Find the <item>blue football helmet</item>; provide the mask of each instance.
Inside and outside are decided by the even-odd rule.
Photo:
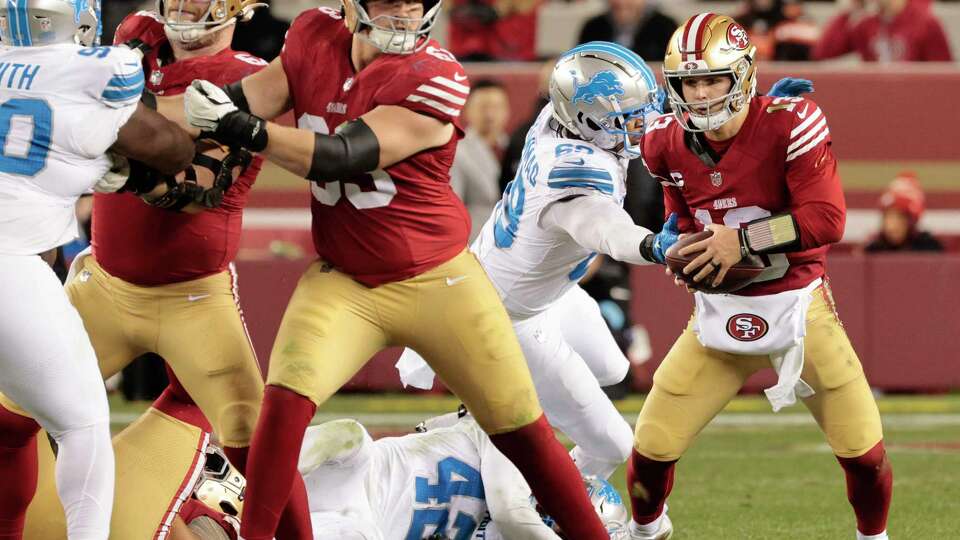
[[[662,113],[664,92],[657,84],[653,72],[637,54],[615,43],[597,41],[578,46],[564,53],[557,62],[550,79],[549,94],[556,120],[569,132],[604,149],[632,158],[639,157],[639,146],[635,142],[643,133],[645,122]],[[632,125],[634,120],[641,120],[638,126]]]
[[[99,45],[102,32],[101,0],[0,0],[0,37],[4,45],[20,47],[29,46],[41,46],[62,43],[74,43],[87,47]]]

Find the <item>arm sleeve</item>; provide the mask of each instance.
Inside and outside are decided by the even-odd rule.
[[[609,198],[596,196],[582,195],[570,200],[552,202],[541,214],[541,225],[548,229],[559,229],[564,231],[579,245],[590,250],[608,255],[616,260],[633,264],[652,264],[641,256],[640,245],[644,238],[652,234],[648,229],[635,225],[625,210]]]
[[[145,79],[143,69],[138,56],[132,51],[123,47],[112,47],[109,54],[102,60],[105,64],[95,66],[100,80],[96,86],[99,90],[99,100],[108,107],[118,109],[134,106],[139,102],[145,86]]]
[[[836,161],[832,152],[830,133],[821,110],[812,101],[806,100],[795,107],[786,160],[786,174],[787,186],[791,196],[791,210],[800,232],[801,249],[805,250],[839,242],[844,232],[846,207]]]
[[[531,503],[531,491],[518,469],[501,453],[493,445],[485,435],[481,434],[481,471],[488,510],[492,519],[503,538],[514,540],[560,540],[559,536],[546,526]]]
[[[124,47],[112,47],[98,50],[109,50],[105,56],[95,53],[89,56],[77,53],[76,61],[82,64],[82,69],[75,70],[76,75],[70,81],[85,98],[80,114],[95,114],[97,122],[81,121],[69,122],[69,145],[71,149],[81,155],[91,158],[102,156],[116,141],[120,128],[128,122],[136,110],[144,88],[144,78],[138,55]],[[94,50],[86,49],[79,52]]]

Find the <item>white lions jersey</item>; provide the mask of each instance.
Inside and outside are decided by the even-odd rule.
[[[556,121],[552,119],[553,106],[548,103],[528,132],[517,175],[505,190],[503,197],[471,247],[499,292],[512,319],[527,318],[544,311],[574,285],[585,273],[596,253],[578,245],[566,232],[541,228],[540,216],[544,209],[559,200],[575,195],[611,198],[621,206],[626,192],[625,180],[628,160],[579,139],[565,138],[557,134]]]
[[[351,420],[339,420],[307,428],[299,465],[307,488],[315,539],[342,538],[353,540],[420,540],[434,538],[449,540],[471,540],[486,516],[491,515],[517,537],[532,540],[559,540],[545,525],[531,505],[531,492],[520,473],[496,448],[471,417],[458,419],[452,414],[437,418],[427,432],[372,440],[360,424]]]
[[[84,48],[73,43],[38,47],[0,47],[0,204],[0,253],[14,255],[38,254],[73,240],[79,234],[73,206],[79,196],[88,192],[110,167],[110,161],[103,153],[116,142],[119,129],[129,120],[135,110],[144,86],[144,77],[138,56],[128,48],[110,47]]]

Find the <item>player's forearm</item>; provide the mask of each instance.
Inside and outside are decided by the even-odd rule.
[[[651,261],[643,257],[640,247],[644,239],[654,234],[647,229],[636,225],[625,211],[610,200],[589,200],[586,196],[566,202],[559,202],[548,208],[544,220],[545,225],[559,228],[564,231],[579,245],[587,249],[610,256],[616,260],[633,264],[651,264]]]
[[[543,523],[543,519],[530,505],[509,509],[493,519],[502,537],[506,539],[547,540],[560,540],[559,536]]]
[[[315,140],[315,134],[308,130],[282,126],[271,122],[267,124],[268,143],[262,154],[267,159],[286,170],[303,178],[307,178],[313,163]]]
[[[794,210],[793,214],[800,234],[800,250],[806,250],[836,243],[841,240],[844,232],[846,215],[845,209],[834,204],[823,202],[809,203]]]
[[[184,110],[184,106],[183,96],[156,96],[157,111],[169,120],[176,124],[188,133],[194,139],[198,138],[200,134],[200,130],[192,126],[187,122]]]

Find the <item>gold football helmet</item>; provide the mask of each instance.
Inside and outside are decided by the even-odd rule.
[[[194,496],[207,506],[225,514],[240,517],[245,496],[246,480],[240,472],[232,466],[221,448],[211,444],[206,449],[206,461],[199,481],[194,492]]]
[[[690,131],[708,131],[716,129],[728,121],[746,106],[755,94],[757,69],[754,62],[756,48],[750,41],[745,29],[731,17],[709,13],[701,13],[690,18],[675,31],[669,42],[663,65],[663,72],[670,102],[681,126]],[[682,81],[683,77],[697,77],[706,75],[729,75],[732,83],[730,90],[727,94],[718,98],[700,102],[688,102],[683,98]],[[719,111],[712,111],[719,104],[723,105]]]
[[[238,19],[244,22],[250,20],[257,8],[266,7],[267,3],[254,0],[180,0],[175,7],[170,7],[168,12],[166,5],[172,2],[161,0],[156,0],[156,6],[160,19],[164,23],[168,38],[186,43],[194,42],[206,36],[236,23]],[[204,12],[198,16],[188,7],[189,4],[197,4],[201,9],[205,8]]]
[[[371,18],[366,9],[367,0],[341,0],[341,11],[345,25],[351,33],[355,34],[381,51],[390,54],[412,54],[426,47],[432,29],[441,11],[442,0],[423,0],[423,16],[419,20],[395,16],[381,15]]]

